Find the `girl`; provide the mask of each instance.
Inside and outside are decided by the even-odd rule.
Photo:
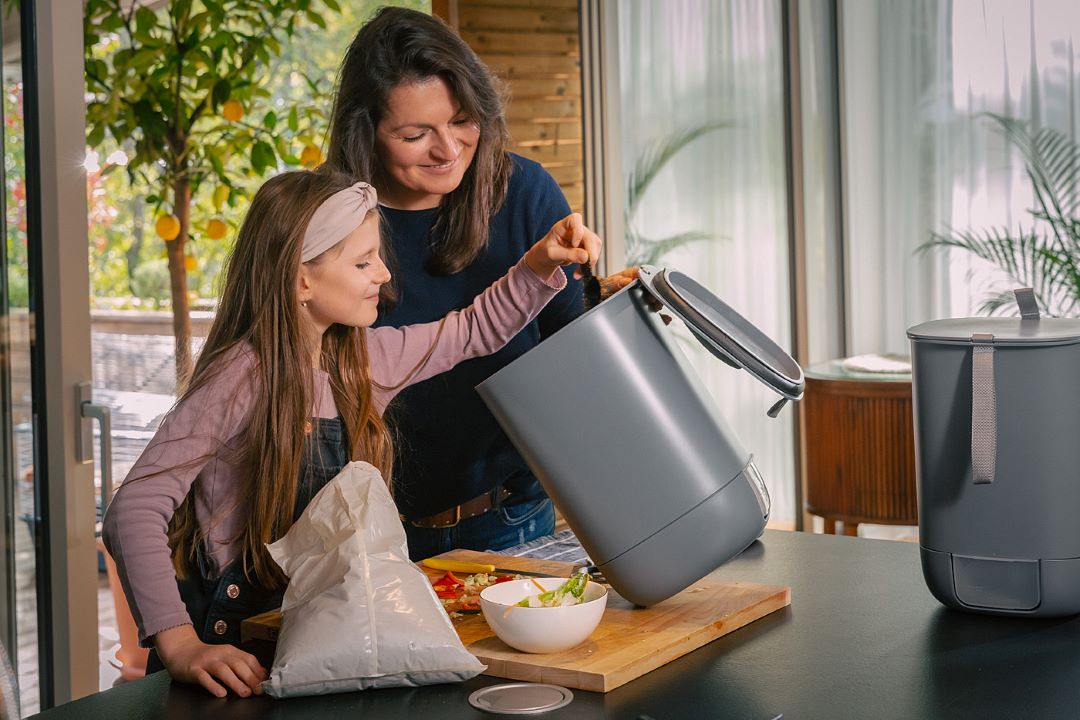
[[[260,693],[266,673],[253,656],[237,649],[241,619],[279,606],[286,580],[264,548],[286,532],[314,494],[350,460],[363,459],[377,466],[389,482],[394,448],[381,414],[399,389],[445,371],[466,358],[490,354],[506,344],[567,282],[562,266],[596,261],[601,241],[573,214],[558,222],[508,273],[476,298],[472,305],[429,324],[373,329],[380,289],[391,277],[380,256],[379,218],[374,188],[341,173],[301,172],[284,173],[266,182],[253,199],[227,267],[222,298],[190,383],[117,492],[104,520],[103,539],[116,564],[144,645],[153,646],[147,672],[166,667],[174,679],[199,683],[215,695]]]

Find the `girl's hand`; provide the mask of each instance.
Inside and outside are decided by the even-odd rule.
[[[600,238],[585,226],[579,213],[573,213],[555,224],[550,231],[525,254],[525,262],[538,276],[545,279],[550,277],[558,268],[575,263],[594,265],[598,259],[602,245]],[[575,278],[580,279],[582,275],[579,267],[574,274]]]
[[[231,645],[214,645],[203,643],[196,634],[192,625],[184,625],[155,634],[155,645],[160,658],[173,679],[184,682],[200,684],[216,697],[222,698],[226,696],[228,688],[241,697],[248,697],[253,694],[262,694],[261,683],[267,679],[267,673],[254,656]]]

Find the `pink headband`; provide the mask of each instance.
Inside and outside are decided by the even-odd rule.
[[[344,239],[364,221],[367,213],[377,206],[377,195],[375,189],[367,183],[358,182],[353,185],[332,195],[319,206],[313,215],[305,232],[300,262],[307,262],[318,256]]]

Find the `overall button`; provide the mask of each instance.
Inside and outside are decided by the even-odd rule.
[[[226,589],[227,596],[231,599],[235,599],[239,596],[240,592],[240,587],[236,584],[229,584]]]
[[[214,632],[219,636],[223,635],[227,632],[228,628],[227,622],[223,620],[219,620],[214,623],[213,628]]]

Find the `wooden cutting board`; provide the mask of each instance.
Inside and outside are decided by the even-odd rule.
[[[675,596],[650,608],[637,608],[613,591],[609,592],[608,605],[600,625],[584,643],[566,652],[540,655],[518,652],[497,638],[480,615],[467,615],[453,622],[465,647],[487,666],[486,675],[532,682],[545,682],[588,691],[607,692],[791,603],[790,588],[724,581],[709,575]],[[503,556],[456,549],[438,557],[449,559],[485,563],[509,570],[568,576],[575,568],[569,563]],[[245,620],[242,628],[245,638],[275,639],[281,616],[276,611]],[[430,576],[440,576],[442,572],[428,571]]]

